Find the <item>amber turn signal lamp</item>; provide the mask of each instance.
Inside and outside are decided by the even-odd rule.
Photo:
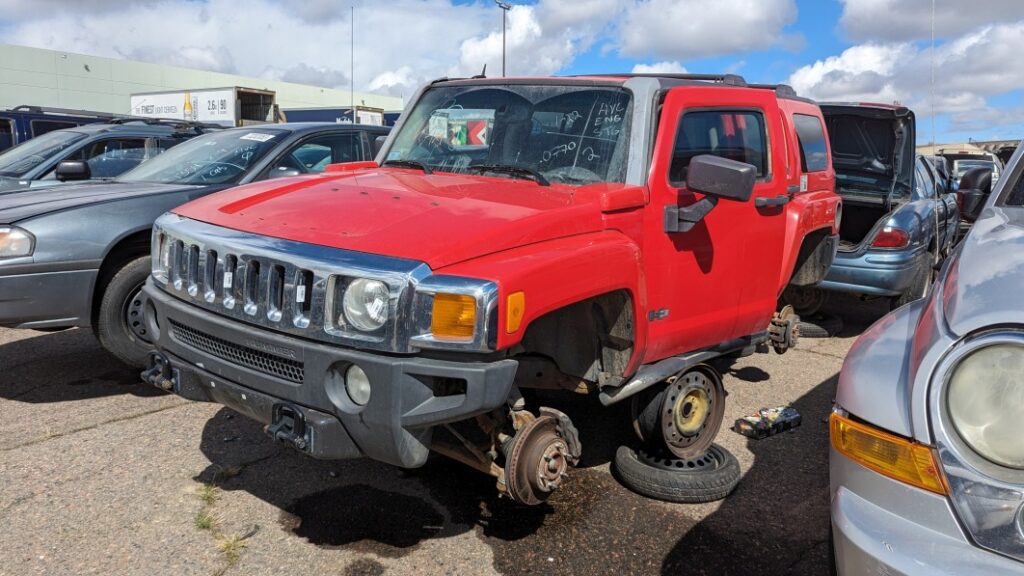
[[[437,293],[434,297],[432,312],[431,331],[434,338],[440,340],[470,340],[474,337],[476,322],[476,297],[466,295]]]
[[[833,448],[846,457],[878,473],[922,489],[939,494],[948,494],[948,489],[934,452],[931,448],[850,419],[834,411],[830,417],[830,437]]]
[[[524,292],[520,291],[509,295],[507,299],[506,332],[509,334],[515,333],[520,328],[525,312],[525,296]]]

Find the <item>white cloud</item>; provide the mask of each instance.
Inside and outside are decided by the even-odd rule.
[[[704,57],[791,45],[798,41],[784,33],[784,28],[796,21],[797,10],[794,0],[639,0],[626,14],[618,29],[618,39],[622,54],[630,57],[674,60]]]
[[[677,61],[664,61],[650,64],[645,64],[639,63],[633,66],[632,72],[637,74],[656,73],[687,73],[687,69]]]
[[[843,10],[839,25],[851,39],[859,41],[902,41],[926,39],[931,37],[932,0],[842,0]],[[935,0],[935,23],[936,35],[941,38],[954,37],[985,24],[1016,21],[1024,17],[1024,3],[1020,0],[987,0],[968,2],[953,0]]]

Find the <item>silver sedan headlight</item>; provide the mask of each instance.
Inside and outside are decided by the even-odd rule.
[[[390,291],[387,285],[381,281],[363,278],[358,278],[350,281],[344,289],[344,293],[341,299],[342,310],[337,320],[338,326],[347,324],[363,332],[373,332],[383,327],[388,318]]]
[[[951,422],[962,440],[981,456],[995,463],[1012,468],[1024,469],[1024,444],[1021,440],[1021,424],[1024,419],[1024,346],[1013,344],[994,344],[979,349],[964,357],[954,368],[949,380],[947,404]]]
[[[0,259],[31,256],[33,252],[35,239],[32,234],[20,228],[12,226],[0,226]]]

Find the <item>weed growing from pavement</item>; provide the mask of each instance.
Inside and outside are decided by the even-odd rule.
[[[242,550],[247,547],[245,540],[246,536],[240,536],[237,534],[219,535],[217,544],[220,551],[224,556],[229,566],[235,565],[239,560]]]
[[[202,530],[212,530],[217,525],[217,519],[214,513],[204,507],[204,508],[198,511],[194,519],[194,524],[197,529]]]

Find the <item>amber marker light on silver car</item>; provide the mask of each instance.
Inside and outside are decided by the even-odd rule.
[[[33,252],[35,239],[30,233],[20,228],[9,226],[0,226],[0,259],[31,256]]]
[[[933,448],[884,431],[862,422],[856,421],[837,409],[830,415],[830,437],[833,448],[842,455],[868,468],[891,478],[934,493],[947,494],[948,489]]]

